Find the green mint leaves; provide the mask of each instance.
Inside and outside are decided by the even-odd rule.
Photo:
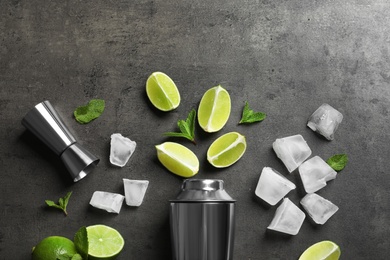
[[[195,143],[195,128],[196,110],[192,109],[189,114],[186,120],[179,120],[177,124],[181,132],[168,132],[164,133],[165,136],[178,137],[182,137],[187,139]]]
[[[50,200],[45,200],[46,204],[50,207],[52,207],[60,209],[64,212],[65,215],[68,215],[67,210],[67,208],[66,210],[69,200],[70,196],[72,195],[72,191],[69,191],[64,197],[59,199],[58,204]]]
[[[87,230],[85,226],[83,226],[77,231],[74,237],[74,242],[77,252],[80,254],[81,258],[81,259],[86,260],[88,259],[88,252],[89,248],[88,243],[88,237]],[[73,257],[72,260],[74,260]]]
[[[103,113],[105,106],[105,101],[101,99],[93,99],[89,101],[89,103],[85,106],[81,106],[77,108],[74,112],[75,120],[81,124],[86,124],[97,118]]]
[[[266,114],[261,112],[255,112],[249,108],[249,105],[247,101],[246,100],[245,105],[242,113],[242,117],[239,123],[240,124],[250,123],[259,122],[265,119],[266,118]]]
[[[328,165],[330,165],[332,169],[333,169],[338,172],[342,170],[346,165],[348,161],[348,156],[345,154],[337,154],[331,157],[326,161]]]

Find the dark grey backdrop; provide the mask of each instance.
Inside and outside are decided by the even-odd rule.
[[[225,181],[227,190],[237,201],[237,221],[234,259],[296,259],[310,244],[328,239],[340,244],[343,259],[387,259],[389,254],[389,154],[390,54],[390,3],[382,0],[267,1],[243,0],[190,1],[186,0],[166,1],[40,1],[0,1],[0,204],[0,259],[29,259],[31,248],[46,236],[59,235],[71,238],[80,226],[101,223],[119,229],[127,242],[120,259],[170,259],[170,242],[168,218],[168,200],[176,195],[182,180],[165,170],[157,160],[154,146],[167,140],[178,141],[194,151],[201,161],[199,178],[217,178]],[[298,184],[298,188],[287,196],[296,204],[304,194],[296,173],[289,175],[272,150],[272,142],[277,138],[301,133],[315,154],[325,159],[336,153],[348,153],[350,160],[346,168],[319,193],[339,206],[340,210],[323,226],[314,226],[306,220],[298,235],[293,237],[265,232],[277,207],[266,207],[255,198],[254,191],[263,166],[273,167]],[[98,168],[79,183],[73,184],[58,159],[20,125],[21,119],[35,104],[49,99],[80,142],[101,159]],[[184,119],[192,108],[196,108],[204,91],[218,84],[224,86],[231,93],[232,107],[230,119],[221,132],[207,135],[197,128],[197,146],[183,140],[165,138],[162,133],[175,130],[177,119]],[[110,214],[91,208],[88,203],[95,190],[123,193],[122,178],[147,179],[150,183],[143,205],[138,208],[123,207],[120,215]],[[215,138],[229,131],[238,131],[246,136],[249,147],[242,159],[232,167],[222,170],[214,170],[205,159],[207,148]],[[145,95],[145,80],[153,71],[162,71],[173,77],[182,95],[181,105],[172,113],[160,113],[151,106]],[[306,119],[321,103],[329,103],[343,113],[344,119],[333,142],[325,141],[306,127]],[[125,168],[114,168],[108,162],[110,134],[120,132],[138,143],[137,150]],[[79,125],[71,115],[76,106],[85,104],[92,98],[106,99],[106,109],[101,117],[88,125]],[[245,100],[256,110],[267,113],[266,121],[248,126],[237,126]],[[73,190],[68,208],[69,216],[45,207],[44,199],[55,200]]]

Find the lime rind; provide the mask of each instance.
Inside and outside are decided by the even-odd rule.
[[[335,243],[331,241],[326,240],[314,244],[312,245],[303,252],[299,259],[300,260],[338,260],[341,254],[341,252],[339,246]]]

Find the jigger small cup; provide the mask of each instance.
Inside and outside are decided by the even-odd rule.
[[[36,136],[56,154],[59,156],[70,174],[74,182],[76,182],[80,180],[93,170],[100,160],[79,144],[63,122],[49,101],[43,101],[35,106],[32,110],[30,110],[22,120],[22,125],[24,126]]]

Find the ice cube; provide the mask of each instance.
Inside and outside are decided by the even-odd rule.
[[[306,161],[301,165],[299,167],[299,172],[304,188],[307,193],[313,193],[319,190],[327,185],[326,182],[336,178],[337,172],[332,169],[323,159],[318,156],[315,156],[310,159]]]
[[[323,225],[329,218],[337,212],[339,208],[334,204],[330,201],[314,193],[308,193],[300,202],[300,203],[308,214],[313,220],[315,223]]]
[[[340,112],[331,106],[327,104],[322,104],[310,117],[308,120],[307,126],[316,132],[320,134],[329,140],[334,140],[334,134],[338,127],[341,122],[342,122],[343,116]]]
[[[282,204],[277,208],[273,219],[270,224],[267,228],[273,230],[284,233],[292,235],[296,235],[299,231],[305,218],[305,213],[301,210],[292,202],[288,198],[284,198]]]
[[[292,172],[308,158],[312,154],[311,150],[304,139],[301,135],[295,135],[287,137],[284,138],[276,139],[273,144],[273,148],[277,156],[284,164],[290,173]]]
[[[296,188],[295,184],[290,181],[278,172],[272,168],[268,167],[264,167],[261,173],[255,192],[257,196],[269,204],[274,205],[280,201],[284,196],[292,190]]]
[[[101,209],[111,213],[118,213],[118,215],[120,211],[125,197],[123,195],[109,192],[99,191],[95,191],[90,201],[90,205],[94,206],[93,207]]]
[[[148,187],[149,181],[145,180],[135,180],[123,179],[125,195],[126,204],[130,206],[139,206],[142,204],[146,191]]]
[[[131,156],[135,150],[136,146],[136,142],[131,140],[128,138],[124,137],[119,133],[115,133],[111,135],[111,137],[110,160],[111,164],[121,167],[125,166]]]

